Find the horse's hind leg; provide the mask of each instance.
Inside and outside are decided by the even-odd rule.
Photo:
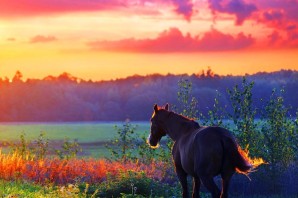
[[[203,176],[205,177],[201,177],[201,180],[205,187],[211,192],[212,196],[212,198],[220,198],[220,191],[214,181],[212,176]]]
[[[231,178],[233,176],[234,172],[233,170],[228,170],[223,173],[222,174],[222,187],[221,198],[228,198],[228,190]]]
[[[193,196],[191,197],[196,198],[200,198],[200,184],[201,182],[199,177],[194,177],[193,182],[194,183],[193,188]]]
[[[183,198],[189,198],[189,195],[187,183],[187,175],[183,169],[180,169],[176,167],[176,172],[182,187],[183,192],[182,190],[182,192]]]

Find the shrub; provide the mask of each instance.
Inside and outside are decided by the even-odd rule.
[[[148,177],[145,172],[140,172],[128,171],[126,172],[121,172],[117,175],[108,175],[107,180],[98,185],[93,186],[93,189],[99,189],[99,193],[95,196],[104,197],[135,197],[171,197],[180,195],[180,189],[174,185],[174,187],[167,184],[159,182]],[[89,193],[93,193],[92,189]]]
[[[55,149],[55,153],[57,154],[60,159],[64,159],[68,160],[76,157],[79,152],[82,152],[82,149],[78,143],[77,139],[72,141],[67,138],[66,137],[62,145],[60,151],[59,149]]]
[[[137,160],[135,148],[136,150],[136,146],[135,144],[137,140],[137,138],[135,135],[135,130],[137,126],[133,126],[127,119],[122,126],[122,127],[115,126],[115,129],[117,133],[117,135],[113,140],[109,142],[106,146],[109,150],[110,151],[112,160],[120,161],[133,160]]]
[[[252,90],[255,82],[248,82],[244,76],[241,86],[235,85],[232,90],[226,89],[230,97],[231,104],[233,111],[228,116],[233,120],[235,127],[232,131],[234,132],[237,138],[238,142],[242,148],[246,148],[249,144],[249,149],[251,153],[255,156],[255,155],[262,156],[259,146],[263,137],[261,133],[257,130],[257,126],[255,122],[256,109],[254,109],[252,102]]]
[[[287,169],[295,160],[297,153],[297,147],[298,143],[297,138],[297,127],[294,120],[288,114],[289,108],[284,106],[284,100],[281,94],[282,94],[284,90],[280,90],[282,91],[278,95],[274,89],[270,98],[266,103],[263,114],[263,118],[261,130],[264,135],[263,146],[264,144],[263,152],[263,156],[269,163],[266,169],[268,181],[271,183],[272,192],[279,193],[281,189],[281,185],[279,181],[282,175]]]

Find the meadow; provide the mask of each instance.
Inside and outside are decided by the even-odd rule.
[[[117,134],[115,127],[116,126],[120,127],[124,122],[46,122],[12,122],[10,123],[0,123],[0,143],[4,152],[8,152],[10,143],[15,143],[20,141],[20,136],[24,133],[26,141],[31,141],[36,140],[41,133],[45,132],[45,138],[49,140],[50,144],[53,146],[60,144],[65,139],[73,140],[77,140],[79,144],[82,148],[82,152],[77,154],[80,156],[100,158],[109,156],[109,152],[105,145],[110,141],[114,139]],[[132,122],[133,125],[137,126],[136,131],[137,134],[149,134],[150,125],[149,121],[147,122]]]

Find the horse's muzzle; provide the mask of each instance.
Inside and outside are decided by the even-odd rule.
[[[159,144],[159,140],[154,138],[150,135],[147,140],[147,142],[150,146],[152,148],[158,148],[159,146],[158,142]]]

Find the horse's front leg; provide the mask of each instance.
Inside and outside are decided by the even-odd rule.
[[[181,168],[177,168],[176,166],[176,172],[182,187],[182,197],[185,198],[189,198],[189,195],[187,181],[187,175],[183,169]]]
[[[193,193],[192,197],[195,198],[200,198],[200,186],[201,182],[199,177],[194,177],[193,182]]]

